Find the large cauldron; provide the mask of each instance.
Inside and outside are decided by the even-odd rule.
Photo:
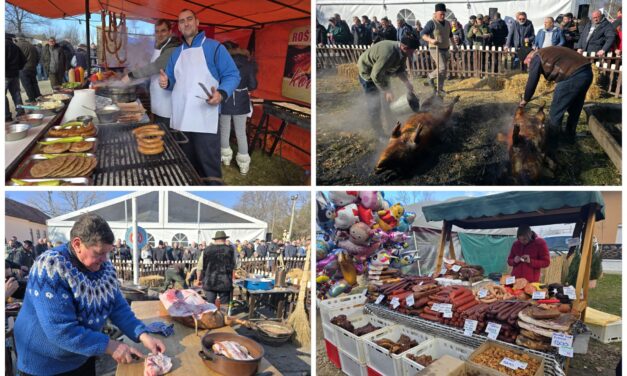
[[[115,103],[127,103],[136,101],[137,97],[136,92],[137,88],[136,84],[123,87],[103,86],[96,87],[96,95],[106,97],[111,99]]]
[[[198,355],[205,360],[206,366],[215,372],[224,375],[251,376],[256,374],[258,370],[260,362],[264,355],[264,348],[256,342],[246,337],[240,335],[229,333],[209,333],[204,335],[201,341],[202,349]],[[234,341],[246,347],[253,358],[252,360],[234,360],[221,355],[216,355],[211,348],[214,343],[222,341]]]

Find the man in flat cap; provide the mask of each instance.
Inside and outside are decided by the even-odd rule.
[[[436,69],[428,74],[429,84],[435,93],[441,96],[445,93],[443,89],[444,83],[447,73],[447,65],[450,57],[449,50],[451,45],[455,51],[457,48],[453,38],[452,28],[450,22],[445,19],[446,11],[446,7],[442,2],[435,5],[435,12],[432,20],[428,21],[421,33],[421,38],[429,44],[429,49],[431,57],[436,63]],[[435,81],[437,77],[437,87]]]
[[[407,75],[406,69],[408,57],[413,55],[414,51],[420,46],[419,40],[414,35],[404,35],[400,42],[387,40],[381,41],[373,45],[361,55],[358,61],[359,75],[359,80],[365,92],[367,105],[372,127],[377,137],[381,138],[385,137],[385,128],[381,120],[381,92],[388,104],[395,99],[390,85],[390,76],[397,76],[405,85],[409,93],[414,93],[414,89]]]

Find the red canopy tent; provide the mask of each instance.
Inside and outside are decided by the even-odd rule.
[[[253,92],[253,96],[269,100],[296,101],[282,95],[282,85],[283,73],[286,61],[288,38],[291,30],[298,27],[310,25],[310,0],[235,0],[231,1],[217,0],[87,0],[83,1],[71,0],[8,0],[6,1],[29,12],[48,18],[59,18],[82,15],[88,16],[87,35],[89,39],[89,14],[99,12],[103,10],[125,14],[127,18],[153,22],[160,18],[175,20],[182,9],[189,9],[195,12],[201,23],[213,27],[215,32],[214,38],[220,41],[233,40],[243,47],[249,46],[250,38],[254,35],[254,55],[259,67],[258,79],[259,83],[258,89]],[[306,150],[310,150],[310,131],[289,125],[284,134],[284,139]],[[288,145],[283,145],[281,155],[297,164],[309,167],[310,161],[309,156]],[[255,110],[252,121],[257,125],[261,114],[261,108]],[[269,125],[273,129],[277,129],[281,122],[274,118]]]

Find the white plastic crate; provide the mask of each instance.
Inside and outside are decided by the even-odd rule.
[[[403,334],[414,340],[419,344],[434,338],[433,336],[424,333],[401,325],[393,325],[363,336],[362,339],[366,354],[366,362],[367,366],[384,375],[389,376],[399,376],[403,374],[403,370],[402,359],[403,353],[399,354],[392,354],[386,349],[376,344],[375,341],[385,338],[389,339],[393,341],[398,341]]]
[[[435,338],[424,342],[414,348],[407,351],[402,354],[403,374],[405,376],[414,376],[418,372],[425,368],[425,367],[406,357],[410,354],[418,356],[423,355],[430,355],[435,361],[444,355],[448,355],[461,360],[467,360],[470,355],[474,350],[473,348],[457,344],[453,342],[440,338]]]
[[[330,323],[330,320],[335,316],[330,316],[331,311],[342,308],[350,307],[355,308],[359,307],[363,309],[364,304],[366,303],[367,297],[362,294],[355,294],[353,295],[343,296],[336,298],[329,299],[321,301],[318,305],[318,307],[320,310],[321,318],[323,323]]]
[[[591,336],[605,344],[622,341],[622,320],[620,320],[605,326],[602,326],[591,324],[586,323],[586,327],[587,326],[591,332]]]
[[[350,376],[367,376],[368,373],[366,364],[364,362],[360,362],[343,351],[339,349],[339,353],[342,369],[341,367],[343,373]]]
[[[365,351],[362,338],[341,328],[337,326],[336,327],[337,346],[355,359],[362,363],[366,361],[365,355]],[[348,317],[354,327],[357,328],[364,326],[370,323],[381,328],[393,325],[393,322],[371,315],[365,315],[362,314],[358,315],[352,315]]]
[[[334,345],[337,346],[337,338],[336,329],[338,329],[338,327],[332,324],[323,323],[323,333],[324,339],[325,339]]]

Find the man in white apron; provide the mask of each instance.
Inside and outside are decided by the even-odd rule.
[[[199,21],[193,11],[185,9],[178,14],[178,26],[183,35],[183,44],[174,51],[165,70],[160,73],[160,87],[172,91],[172,108],[171,127],[184,133],[190,142],[181,145],[184,152],[201,177],[208,178],[209,184],[220,184],[222,180],[220,142],[218,122],[221,102],[230,96],[239,84],[240,79],[239,70],[225,47],[215,40],[207,38],[203,32],[198,32]],[[209,93],[209,98],[203,89],[200,84],[204,85]]]
[[[170,126],[170,120],[172,108],[171,97],[171,92],[163,89],[159,85],[159,74],[160,70],[165,69],[174,50],[181,45],[180,39],[178,37],[171,35],[171,25],[169,20],[161,19],[155,23],[155,46],[150,64],[135,69],[129,72],[122,80],[128,82],[133,79],[140,79],[150,77],[150,88],[151,110],[154,116],[154,121],[158,123]]]

